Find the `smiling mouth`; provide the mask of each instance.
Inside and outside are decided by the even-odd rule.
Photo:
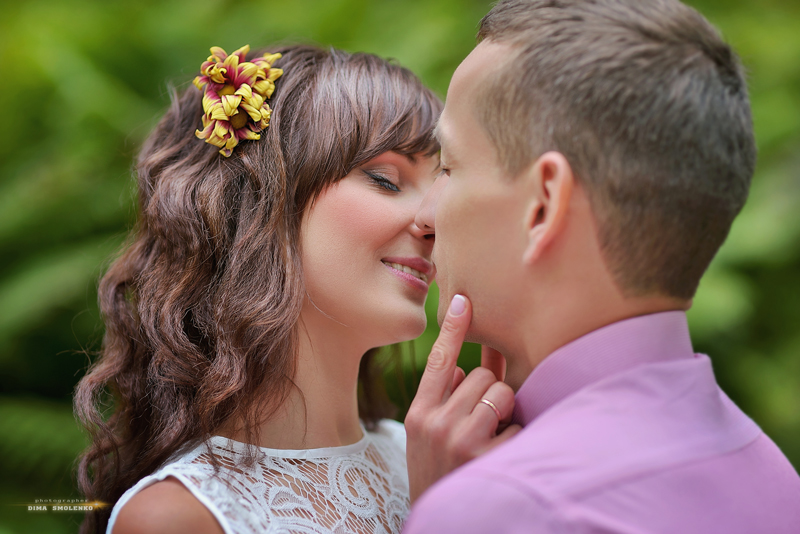
[[[427,275],[420,272],[410,267],[397,263],[390,263],[385,261],[381,261],[386,265],[391,267],[399,271],[404,272],[413,276],[427,283],[428,279]]]

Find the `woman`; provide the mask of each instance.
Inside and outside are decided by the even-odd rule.
[[[248,61],[246,46],[230,56],[215,47],[195,85],[178,97],[144,146],[138,162],[139,219],[128,247],[100,282],[100,302],[107,328],[101,357],[77,388],[76,409],[94,438],[79,468],[79,483],[88,498],[115,505],[87,516],[83,532],[282,532],[397,532],[408,507],[403,428],[385,419],[385,407],[377,393],[372,349],[416,337],[425,329],[424,301],[434,274],[430,259],[434,236],[414,224],[415,212],[436,175],[438,147],[430,136],[442,104],[411,72],[373,56],[294,45]]]

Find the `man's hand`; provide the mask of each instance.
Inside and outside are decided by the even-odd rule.
[[[416,395],[411,405],[405,421],[407,436],[407,454],[411,502],[415,501],[425,490],[439,479],[461,465],[507,440],[521,429],[518,425],[509,425],[514,404],[514,391],[502,381],[505,373],[505,359],[497,351],[484,347],[482,351],[482,366],[474,370],[467,376],[457,365],[457,359],[471,320],[471,304],[467,298],[457,294],[450,305],[437,340],[432,349]]]

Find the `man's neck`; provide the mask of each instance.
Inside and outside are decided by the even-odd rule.
[[[688,302],[667,297],[657,296],[626,298],[619,294],[592,294],[593,288],[576,288],[573,292],[561,294],[558,305],[549,308],[537,307],[531,314],[527,323],[530,327],[521,332],[521,352],[509,359],[509,371],[506,381],[516,390],[542,361],[559,348],[602,327],[627,319],[639,316],[668,311],[688,309]],[[539,310],[548,310],[550,313],[543,313]]]

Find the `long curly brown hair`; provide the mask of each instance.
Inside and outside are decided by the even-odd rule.
[[[300,228],[303,211],[318,194],[362,163],[390,150],[411,156],[435,154],[438,148],[431,134],[443,104],[408,70],[372,55],[301,45],[270,49],[284,55],[273,65],[284,70],[270,102],[273,112],[270,125],[258,141],[242,142],[228,159],[194,136],[202,114],[201,93],[193,87],[174,97],[171,107],[145,143],[137,161],[138,219],[127,246],[99,283],[99,302],[106,329],[100,356],[77,386],[74,409],[93,440],[80,459],[77,482],[88,499],[114,504],[128,488],[163,464],[173,454],[209,438],[228,420],[243,421],[248,436],[281,405],[291,390],[298,344],[298,321],[305,295],[300,257]],[[359,410],[367,423],[383,416],[370,352],[361,363]],[[111,507],[87,514],[81,532],[104,532]]]

